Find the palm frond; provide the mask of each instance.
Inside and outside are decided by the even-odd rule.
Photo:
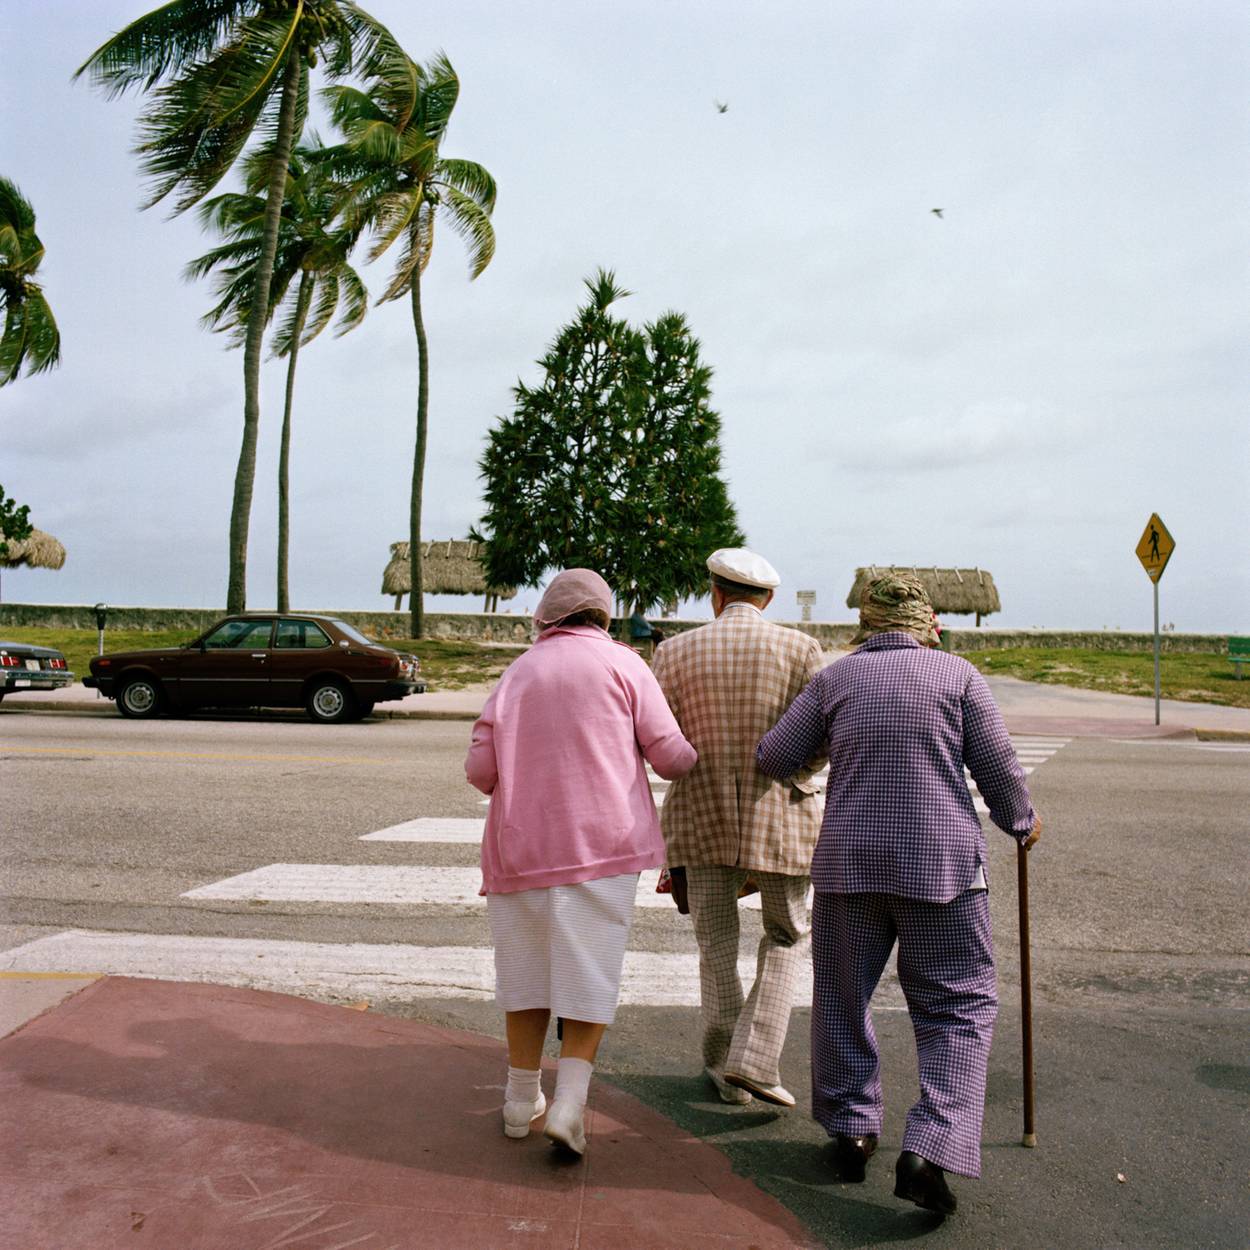
[[[367,288],[354,268],[344,263],[339,275],[342,292],[342,302],[343,308],[334,331],[335,337],[339,337],[356,328],[365,318],[369,305],[369,296]]]
[[[459,93],[459,79],[447,56],[440,52],[419,68],[421,87],[417,121],[422,132],[437,143],[445,136]]]
[[[369,53],[357,67],[361,77],[370,84],[369,97],[397,130],[403,131],[410,125],[419,106],[422,87],[421,69],[384,27],[376,39]]]
[[[437,180],[453,187],[471,198],[487,213],[492,213],[496,205],[497,189],[494,179],[484,167],[476,162],[453,158],[439,159],[436,174]]]
[[[0,177],[0,227],[10,228],[17,232],[29,231],[34,228],[36,218],[32,205],[23,195],[15,183],[5,177]]]
[[[301,330],[300,321],[305,318],[315,279],[311,273],[302,272],[296,290],[284,302],[282,306],[273,310],[279,314],[270,345],[271,357],[280,358],[289,354],[297,335]]]
[[[388,285],[376,301],[380,304],[403,297],[410,290],[414,275],[419,269],[423,270],[428,260],[432,237],[426,222],[427,214],[422,214],[405,234],[403,248]]]
[[[8,304],[4,333],[0,340],[0,386],[12,382],[23,369],[28,376],[48,371],[60,363],[60,334],[50,307],[40,287],[27,282],[23,299]]]
[[[486,212],[477,202],[454,187],[448,186],[444,192],[444,206],[452,228],[465,243],[469,254],[469,272],[471,281],[480,275],[489,264],[495,252],[495,234],[493,226]]]
[[[375,239],[367,255],[370,261],[376,260],[390,248],[397,238],[409,231],[422,202],[422,187],[384,193],[373,198],[370,205],[370,224],[374,227]]]
[[[310,343],[322,332],[332,319],[337,309],[340,298],[340,282],[337,274],[333,271],[327,271],[314,275],[314,299],[306,321],[301,340],[301,346]]]
[[[180,73],[185,65],[205,58],[230,37],[241,16],[255,7],[255,0],[173,0],[133,22],[98,48],[74,73],[75,79],[85,73],[112,98],[137,85],[146,91],[171,74]]]

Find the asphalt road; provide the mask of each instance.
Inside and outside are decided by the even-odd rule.
[[[1038,1082],[1038,1150],[1021,1150],[1015,855],[1010,841],[991,828],[991,896],[1003,1003],[991,1066],[983,1179],[955,1182],[961,1213],[941,1226],[892,1198],[890,1170],[907,1105],[915,1095],[914,1058],[906,1013],[878,1012],[888,1116],[882,1151],[862,1187],[831,1183],[818,1129],[806,1115],[807,1013],[796,1011],[782,1072],[802,1102],[790,1115],[712,1103],[699,1076],[696,1008],[640,1005],[623,1008],[601,1054],[600,1072],[724,1150],[737,1167],[791,1206],[830,1246],[893,1246],[926,1234],[934,1245],[979,1247],[1245,1247],[1250,1244],[1250,929],[1245,918],[1250,869],[1242,849],[1250,830],[1250,748],[1240,745],[1076,739],[1061,747],[1030,779],[1046,832],[1030,860]],[[71,930],[291,942],[466,947],[489,945],[480,907],[184,899],[186,891],[276,863],[473,867],[473,845],[359,841],[364,834],[422,816],[481,818],[480,797],[461,780],[468,723],[388,721],[328,728],[281,716],[143,722],[0,710],[1,874],[0,952]],[[488,1001],[398,993],[376,1008],[499,1036],[501,1019]],[[632,948],[693,957],[687,922],[666,910],[639,910]],[[743,954],[752,950],[759,918],[745,917]]]

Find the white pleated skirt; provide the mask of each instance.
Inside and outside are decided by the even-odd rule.
[[[496,974],[496,1003],[506,1012],[545,1008],[562,1018],[595,1023],[612,1024],[618,1002],[624,955],[632,921],[639,873],[628,873],[575,884],[487,895],[487,908],[494,946]]]

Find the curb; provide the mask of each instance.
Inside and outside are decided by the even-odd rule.
[[[44,702],[7,698],[0,705],[0,715],[4,710],[87,716],[119,716],[112,699],[102,699],[97,702]],[[447,709],[431,709],[427,710],[374,710],[366,720],[398,719],[456,721],[474,722],[479,716],[479,711]],[[302,716],[295,709],[274,709],[278,713],[290,711]]]

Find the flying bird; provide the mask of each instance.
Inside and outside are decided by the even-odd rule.
[[[718,100],[714,100],[714,104],[718,113],[724,114],[728,111],[729,103],[723,103]]]
[[[931,208],[931,213],[939,218],[942,218],[944,210],[941,208]]]

